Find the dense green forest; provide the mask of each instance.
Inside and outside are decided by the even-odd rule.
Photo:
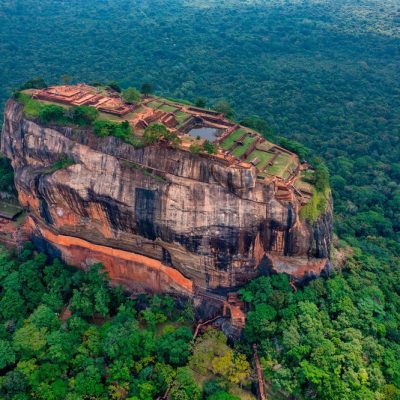
[[[176,300],[168,296],[138,296],[134,301],[120,287],[110,288],[107,275],[101,272],[101,264],[93,265],[87,273],[69,267],[56,260],[49,262],[44,254],[35,254],[29,244],[18,257],[2,249],[0,259],[0,399],[33,399],[53,400],[112,399],[149,400],[168,394],[170,400],[182,400],[187,399],[236,400],[240,397],[229,394],[228,389],[242,396],[252,396],[237,385],[249,386],[250,368],[245,355],[228,347],[226,337],[220,332],[213,330],[193,341],[194,311],[190,301]],[[199,375],[203,381],[199,386]]]
[[[365,0],[287,1],[191,0],[79,0],[61,1],[5,0],[0,3],[0,104],[27,80],[42,76],[48,83],[117,81],[123,88],[151,81],[157,94],[194,101],[203,97],[210,107],[225,98],[235,110],[235,118],[260,129],[262,133],[285,144],[285,139],[296,140],[311,150],[299,149],[306,158],[321,157],[329,169],[335,207],[336,257],[348,257],[329,279],[320,278],[294,293],[285,277],[259,278],[241,291],[250,311],[242,342],[236,343],[235,354],[230,354],[224,338],[212,333],[190,346],[186,309],[181,310],[169,338],[191,348],[178,363],[162,352],[160,327],[146,323],[144,309],[170,317],[162,305],[152,306],[150,300],[132,304],[93,273],[88,277],[49,265],[42,255],[23,254],[20,258],[3,254],[1,264],[0,300],[1,304],[0,345],[0,395],[8,399],[61,398],[68,392],[68,398],[107,398],[113,390],[131,398],[151,399],[170,386],[183,388],[176,399],[197,398],[228,399],[231,381],[242,375],[221,375],[221,363],[215,362],[214,381],[204,386],[193,384],[194,364],[199,369],[214,357],[225,357],[234,366],[229,371],[243,368],[233,362],[246,354],[251,362],[251,342],[257,342],[271,398],[326,399],[400,399],[400,275],[400,1]],[[151,349],[141,348],[141,353],[107,354],[104,346],[112,332],[125,332],[135,325],[133,342],[151,336]],[[91,278],[108,300],[95,299],[88,288],[86,311],[74,307],[73,318],[63,322],[53,316],[88,286]],[[26,290],[24,271],[38,268],[40,272],[31,272],[36,286],[28,286],[29,292],[10,298],[12,292]],[[1,188],[11,186],[8,165],[3,161]],[[211,359],[195,358],[207,344]],[[64,337],[68,348],[57,348],[57,337]],[[104,325],[93,319],[93,313],[107,319]],[[212,343],[226,352],[214,355]],[[26,341],[28,336],[38,340],[37,347]],[[46,274],[47,268],[57,268],[57,272]],[[123,376],[108,378],[116,370]]]

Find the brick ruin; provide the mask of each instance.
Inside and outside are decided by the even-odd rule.
[[[68,105],[78,106],[85,105],[94,107],[100,111],[121,117],[134,110],[135,106],[125,103],[117,92],[110,90],[105,91],[95,87],[84,84],[79,84],[71,86],[67,85],[59,86],[53,86],[33,92],[33,98],[41,100],[60,103]]]
[[[226,118],[221,113],[152,96],[145,96],[140,103],[134,105],[125,103],[119,94],[113,90],[95,87],[84,84],[72,85],[52,86],[45,89],[31,91],[33,98],[49,102],[53,102],[71,106],[85,105],[94,107],[101,112],[111,114],[129,122],[139,136],[152,123],[156,122],[164,124],[169,130],[177,134],[182,140],[181,148],[189,150],[190,145],[196,140],[201,144],[204,140],[193,137],[190,131],[196,128],[213,128],[218,132],[212,142],[219,145],[218,153],[211,156],[224,160],[227,165],[236,165],[243,168],[256,168],[258,179],[267,183],[275,183],[277,198],[283,201],[288,201],[294,194],[303,206],[312,198],[312,187],[302,179],[302,174],[311,167],[306,163],[301,163],[297,155],[277,145],[270,143],[257,132],[233,122]],[[281,163],[281,171],[277,170]]]

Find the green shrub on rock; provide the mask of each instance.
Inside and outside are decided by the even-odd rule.
[[[82,126],[90,126],[97,118],[99,114],[98,110],[94,107],[88,106],[75,106],[77,107],[72,107],[68,112],[68,114],[71,119],[73,123]]]
[[[40,110],[39,113],[39,117],[41,121],[41,122],[45,123],[54,122],[65,121],[66,119],[65,115],[65,111],[63,107],[56,105],[51,104],[49,105],[43,105]]]
[[[161,123],[151,123],[145,130],[143,137],[145,144],[149,145],[154,144],[163,139],[168,142],[174,146],[178,145],[181,141],[179,137],[174,133],[169,131],[166,126]]]
[[[93,127],[94,133],[98,136],[103,137],[110,136],[114,136],[124,140],[128,139],[132,135],[133,131],[128,121],[125,121],[121,123],[111,121],[107,120],[98,120],[94,122]]]

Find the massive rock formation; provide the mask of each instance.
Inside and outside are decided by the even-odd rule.
[[[331,238],[331,207],[312,225],[299,219],[299,204],[294,195],[290,200],[277,200],[275,183],[265,184],[258,181],[255,168],[244,168],[237,165],[228,165],[219,159],[161,145],[135,148],[113,137],[98,138],[88,131],[74,131],[68,127],[44,126],[23,117],[21,105],[11,99],[6,106],[1,148],[3,153],[11,159],[15,172],[15,182],[21,204],[28,210],[28,222],[31,238],[38,247],[63,258],[69,264],[84,267],[95,262],[102,262],[113,280],[131,288],[192,294],[197,290],[222,293],[232,290],[265,271],[285,272],[297,278],[320,273],[328,263]],[[54,168],[61,154],[71,161],[62,169]]]

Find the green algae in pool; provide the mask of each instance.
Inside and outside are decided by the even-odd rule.
[[[215,140],[217,137],[220,131],[220,129],[212,127],[198,127],[191,129],[189,132],[190,135],[194,137],[198,137],[198,136],[211,142]]]

